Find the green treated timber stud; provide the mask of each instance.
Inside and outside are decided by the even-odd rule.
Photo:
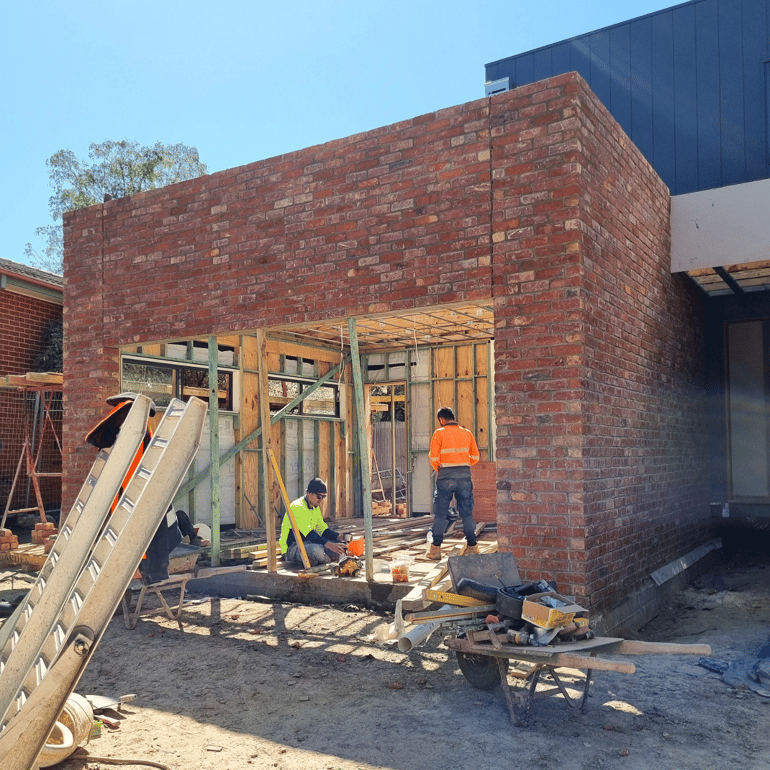
[[[366,419],[360,357],[359,355],[356,323],[354,318],[348,318],[348,327],[350,342],[356,407],[358,444],[363,498],[362,503],[365,527],[365,570],[367,582],[374,582],[373,565],[372,510],[370,460],[368,452],[368,443],[366,439]]]
[[[496,461],[495,444],[495,421],[494,417],[495,409],[494,386],[494,367],[493,342],[490,341],[486,343],[487,349],[487,380],[488,402],[488,443],[489,461]]]
[[[218,380],[218,345],[216,336],[209,336],[208,341],[209,414],[209,432],[210,466],[209,470],[211,501],[212,532],[211,541],[211,567],[219,566],[220,558],[221,489],[220,484],[219,429]]]

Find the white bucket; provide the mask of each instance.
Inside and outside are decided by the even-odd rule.
[[[79,746],[86,742],[89,737],[94,717],[92,708],[87,699],[73,692],[67,700],[53,729],[47,739],[43,749],[37,761],[39,767],[47,767],[63,761]]]

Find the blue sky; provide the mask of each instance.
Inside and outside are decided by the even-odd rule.
[[[212,173],[484,97],[484,64],[674,5],[666,0],[539,0],[391,0],[367,3],[353,0],[264,2],[260,0],[178,1],[32,0],[5,4],[0,25],[0,144],[4,152],[0,180],[0,257],[23,263],[25,243],[43,248],[33,231],[50,223],[47,158],[65,147],[86,160],[89,143],[126,138],[144,144],[181,142],[196,147]]]

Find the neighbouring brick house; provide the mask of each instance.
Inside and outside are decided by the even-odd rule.
[[[458,308],[468,319],[489,317],[491,431],[488,458],[496,463],[496,514],[500,547],[514,552],[523,578],[555,577],[561,590],[600,613],[610,613],[646,586],[650,573],[702,544],[710,535],[705,369],[704,297],[690,281],[670,272],[670,192],[579,74],[569,73],[389,126],[65,215],[65,506],[71,504],[93,457],[78,440],[103,413],[104,399],[126,385],[126,357],[144,355],[146,364],[161,361],[168,346],[215,339],[236,348],[241,427],[256,401],[248,379],[266,360],[250,353],[253,335],[269,334],[276,361],[295,355],[300,338],[323,356],[347,346],[348,319],[412,327],[413,319],[430,314],[437,329]],[[430,395],[420,430],[429,435],[437,399]],[[479,365],[460,366],[455,355],[454,388]],[[355,472],[335,457],[331,465],[355,487]],[[396,366],[385,351],[378,360],[382,382]],[[441,372],[429,374],[431,394],[440,392]],[[350,431],[343,425],[341,441],[346,458]],[[408,352],[408,341],[389,343]],[[479,402],[481,387],[468,400]],[[410,387],[410,373],[398,375]]]
[[[63,301],[62,280],[60,276],[0,258],[0,376],[24,374],[35,370],[36,359],[43,351],[50,326],[61,322]],[[24,427],[25,413],[30,409],[36,409],[35,393],[28,394],[10,389],[0,389],[0,512],[5,510],[24,439]],[[59,478],[47,479],[42,483],[46,506],[59,509],[61,493]],[[22,484],[15,494],[12,508],[26,507],[26,485]],[[60,396],[56,409],[56,420],[61,419]],[[56,471],[60,470],[60,458],[56,463]]]

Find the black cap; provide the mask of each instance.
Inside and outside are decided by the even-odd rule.
[[[327,494],[327,489],[326,484],[319,478],[313,478],[308,484],[307,489],[307,493],[322,494]]]

